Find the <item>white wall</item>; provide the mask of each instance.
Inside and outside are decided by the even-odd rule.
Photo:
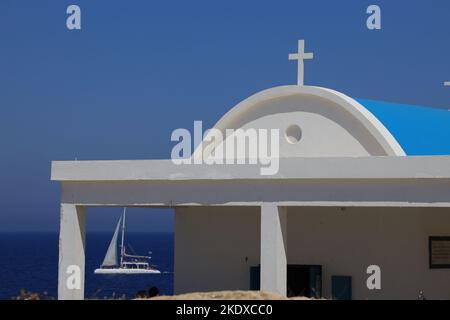
[[[288,228],[287,264],[322,264],[323,280],[323,296],[331,298],[331,275],[352,275],[354,299],[417,299],[419,290],[423,290],[427,299],[450,299],[450,269],[428,269],[428,236],[450,236],[450,208],[347,208],[343,209],[330,207],[289,207],[287,220]],[[175,218],[175,293],[237,289],[247,290],[249,286],[249,267],[260,264],[260,212],[258,207],[190,207],[176,209]],[[366,267],[373,264],[379,265],[382,271],[381,290],[369,291],[366,286]],[[248,263],[244,260],[248,256]]]
[[[174,278],[174,290],[176,294],[188,292],[224,290],[230,289],[237,290],[248,290],[250,281],[250,267],[260,264],[260,207],[184,207],[175,209],[175,255]]]
[[[343,211],[339,208],[288,208],[288,264],[322,264],[323,280],[323,293],[325,297],[331,297],[331,275],[352,275],[354,299],[416,299],[420,290],[424,291],[426,297],[430,299],[450,299],[450,270],[442,269],[428,269],[428,236],[450,236],[450,209],[444,208],[435,209],[419,208],[347,208]],[[382,273],[381,291],[369,291],[366,286],[366,267],[373,264],[380,265]]]

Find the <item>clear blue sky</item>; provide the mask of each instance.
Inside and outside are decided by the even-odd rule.
[[[230,0],[206,1],[176,1],[0,0],[0,231],[31,230],[58,231],[59,213],[59,184],[50,182],[50,160],[128,159],[168,158],[173,145],[170,141],[171,130],[181,127],[191,128],[193,120],[203,120],[206,126],[211,126],[230,108],[244,98],[260,90],[282,84],[294,84],[296,80],[296,64],[287,60],[288,53],[296,51],[297,39],[306,39],[306,50],[315,52],[315,59],[306,63],[306,83],[332,88],[358,98],[450,108],[450,88],[444,88],[442,83],[450,78],[450,1],[377,0],[255,1]],[[158,213],[151,215],[137,208],[135,218],[130,217],[130,229],[135,231],[150,230],[170,230],[171,216]],[[120,210],[101,209],[89,216],[89,230],[112,230]],[[382,31],[369,31],[366,27],[366,9],[369,4],[378,4],[382,10]],[[66,9],[69,4],[78,4],[82,10],[82,31],[66,30]]]

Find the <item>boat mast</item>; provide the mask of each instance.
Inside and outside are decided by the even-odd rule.
[[[122,227],[121,244],[121,257],[120,264],[121,268],[123,266],[123,262],[125,254],[124,240],[125,230],[125,226],[126,212],[126,208],[124,208],[123,215]]]

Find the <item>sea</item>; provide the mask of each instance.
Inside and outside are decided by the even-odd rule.
[[[100,266],[111,240],[111,233],[87,233],[86,238],[86,253],[85,298],[90,299],[108,299],[123,298],[130,299],[135,297],[138,291],[147,291],[153,287],[158,288],[160,294],[169,295],[173,294],[174,233],[126,233],[127,243],[137,254],[144,255],[151,251],[151,264],[156,266],[161,271],[161,275],[94,275],[94,270]],[[58,233],[0,233],[0,300],[13,299],[19,295],[21,289],[39,294],[48,298],[57,298],[58,260]]]

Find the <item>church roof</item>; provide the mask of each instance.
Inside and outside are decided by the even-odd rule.
[[[313,157],[386,156],[404,156],[405,152],[395,138],[376,116],[357,101],[341,93],[331,89],[314,86],[287,85],[270,88],[256,93],[245,99],[232,108],[215,124],[214,129],[220,131],[223,136],[227,129],[268,128],[278,130],[286,139],[280,139],[279,152],[279,157]],[[293,126],[299,132],[298,137],[294,144],[287,139],[290,135],[289,130]],[[211,138],[215,131],[211,132],[206,136],[205,141],[214,141],[215,146],[221,146],[221,140]],[[206,155],[197,148],[193,156],[198,157]],[[230,139],[235,139],[232,134]]]
[[[450,155],[450,110],[403,104],[399,104],[362,99],[355,99],[377,117],[396,139],[407,155]]]

